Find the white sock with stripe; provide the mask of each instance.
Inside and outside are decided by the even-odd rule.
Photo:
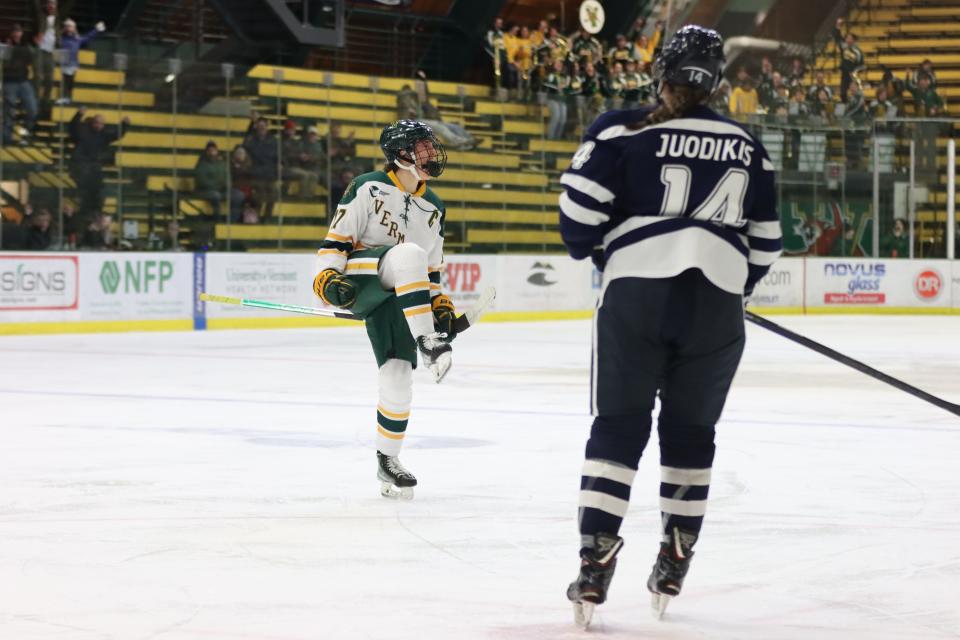
[[[390,359],[380,368],[378,377],[379,387],[377,415],[377,450],[386,455],[397,456],[401,449],[410,413],[412,398],[412,365],[405,360]]]

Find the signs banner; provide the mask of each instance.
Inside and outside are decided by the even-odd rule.
[[[0,253],[0,311],[10,312],[21,311],[77,311],[79,299],[79,265],[77,256],[53,254],[25,254],[21,255]]]

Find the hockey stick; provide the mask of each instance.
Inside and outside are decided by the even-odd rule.
[[[311,315],[360,321],[364,320],[356,315],[347,311],[343,311],[271,302],[211,294],[205,292],[200,294],[200,300],[207,302],[213,302]],[[457,333],[461,333],[476,323],[495,298],[496,292],[493,287],[489,287],[482,292],[475,305],[457,317],[454,323],[454,328]]]
[[[792,331],[748,310],[745,313],[745,319],[753,323],[854,369],[945,410],[960,417],[960,405],[947,401],[882,372],[813,340]]]

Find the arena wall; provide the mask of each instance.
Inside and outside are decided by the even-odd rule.
[[[293,327],[309,327],[352,324],[344,321],[199,301],[201,291],[306,306],[319,306],[310,288],[315,268],[311,254],[89,253],[0,253],[0,334]],[[750,305],[758,313],[960,313],[960,264],[944,260],[882,260],[801,257],[781,259],[758,286]],[[448,255],[444,286],[460,309],[470,306],[487,286],[496,286],[498,295],[485,320],[538,320],[589,317],[602,283],[599,274],[590,264],[555,255]]]

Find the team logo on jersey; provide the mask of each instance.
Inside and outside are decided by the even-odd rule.
[[[531,272],[526,281],[534,286],[552,286],[558,282],[551,277],[554,271],[554,267],[548,263],[535,262],[531,268]]]
[[[575,153],[571,161],[571,168],[575,170],[581,169],[589,160],[596,145],[595,141],[587,141],[580,146]]]

